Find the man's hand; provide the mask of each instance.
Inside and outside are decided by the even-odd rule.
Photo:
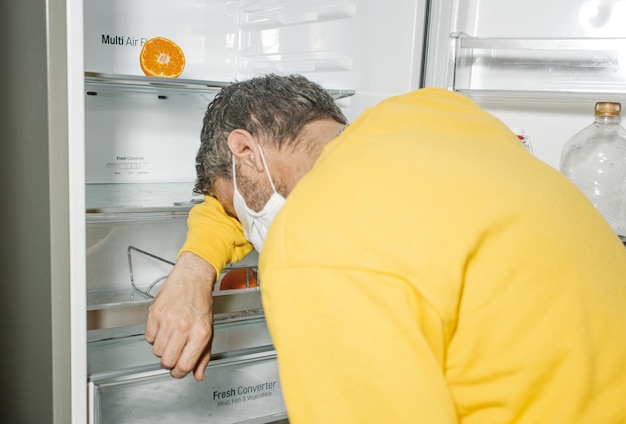
[[[161,366],[170,370],[171,375],[176,378],[182,378],[192,371],[197,382],[203,379],[205,370],[210,360],[212,335],[212,291],[216,278],[216,271],[207,261],[190,252],[183,252],[166,281],[160,289],[149,309],[145,335],[146,340],[153,345],[153,353],[161,359]]]
[[[153,345],[153,353],[161,359],[161,366],[171,370],[172,377],[181,378],[193,371],[195,380],[202,380],[210,358],[213,319],[212,314],[212,291],[217,275],[227,264],[236,262],[244,258],[252,249],[252,245],[246,241],[241,225],[237,219],[228,215],[219,201],[211,196],[205,196],[205,200],[192,208],[189,213],[187,238],[177,262],[165,283],[161,287],[149,310],[145,336],[147,341]]]

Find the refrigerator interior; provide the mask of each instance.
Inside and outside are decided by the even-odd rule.
[[[424,85],[450,88],[468,95],[512,128],[523,129],[526,136],[530,137],[534,155],[555,168],[559,167],[560,153],[563,145],[570,137],[593,121],[593,108],[596,101],[614,101],[623,102],[626,98],[626,74],[623,67],[626,38],[626,1],[555,0],[550,2],[531,0],[522,2],[493,0],[443,0],[432,2],[431,9]]]
[[[207,105],[219,89],[233,81],[267,73],[302,74],[319,83],[334,97],[349,119],[353,119],[367,107],[387,97],[417,88],[420,84],[426,2],[422,0],[401,0],[390,9],[378,2],[363,0],[318,0],[314,1],[252,0],[84,0],[85,116],[85,164],[87,227],[87,277],[88,309],[102,309],[102,305],[141,301],[132,278],[136,276],[141,288],[159,290],[157,280],[166,275],[184,241],[188,210],[203,198],[194,192],[195,162],[203,116]],[[183,49],[187,64],[180,78],[167,79],[144,76],[139,64],[139,55],[143,42],[155,36],[169,37]],[[245,265],[253,265],[254,256]]]
[[[210,417],[216,422],[272,422],[285,418],[279,384],[272,384],[277,373],[272,345],[265,326],[256,271],[256,252],[222,272],[216,285],[214,299],[215,328],[214,357],[207,371],[209,381],[196,386],[189,375],[182,382],[172,381],[142,337],[149,304],[170,271],[186,236],[186,221],[190,208],[203,198],[194,192],[195,158],[205,109],[220,88],[234,81],[267,73],[304,75],[320,84],[334,97],[350,121],[366,108],[385,98],[420,87],[426,8],[426,0],[398,0],[391,9],[383,1],[355,0],[84,0],[86,270],[89,404],[90,422],[154,422],[155,417],[166,419],[165,411],[179,417],[183,408],[188,422],[203,422]],[[158,35],[175,41],[185,52],[186,66],[180,78],[167,79],[144,76],[138,61],[143,42]],[[244,286],[222,290],[225,274],[240,268],[246,268]],[[220,398],[215,392],[229,392],[265,384],[257,397]],[[183,396],[195,387],[197,392],[186,402],[166,402],[155,395],[162,390]],[[245,411],[237,401],[253,400]]]

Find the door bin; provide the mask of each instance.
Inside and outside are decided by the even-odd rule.
[[[93,408],[94,422],[99,424],[140,423],[259,423],[286,422],[286,414],[279,382],[275,352],[268,350],[212,360],[202,382],[195,381],[191,375],[181,379],[173,379],[167,370],[139,368],[116,374],[106,373],[92,375],[89,383]]]

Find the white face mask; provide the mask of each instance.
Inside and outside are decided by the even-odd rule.
[[[237,216],[243,227],[245,237],[249,242],[253,244],[254,248],[260,253],[270,225],[279,211],[285,203],[285,198],[277,192],[274,185],[260,145],[259,150],[273,193],[261,211],[255,211],[248,207],[243,197],[237,188],[236,179],[235,159],[233,155],[233,183],[234,187],[233,204]]]

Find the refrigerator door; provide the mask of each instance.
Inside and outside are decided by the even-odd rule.
[[[511,128],[521,128],[532,143],[533,155],[558,169],[562,146],[570,137],[592,121],[594,102],[622,98],[626,92],[626,76],[623,71],[624,51],[626,28],[622,23],[626,17],[626,1],[592,2],[584,0],[557,0],[548,2],[535,0],[521,2],[496,0],[432,0],[430,11],[424,85],[444,87],[462,92],[475,100]]]

